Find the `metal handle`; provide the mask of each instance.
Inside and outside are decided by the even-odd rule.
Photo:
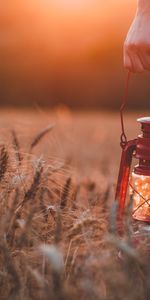
[[[116,201],[118,201],[118,212],[119,216],[121,216],[123,212],[125,204],[125,202],[127,191],[129,178],[131,165],[132,161],[133,153],[135,151],[136,147],[137,139],[133,139],[135,140],[128,141],[122,151],[121,161],[120,166],[119,172],[117,185],[116,192]]]
[[[126,146],[127,142],[127,137],[125,133],[124,118],[124,114],[123,116],[124,109],[128,99],[128,92],[129,88],[130,74],[132,73],[128,72],[126,81],[125,86],[124,97],[123,95],[122,103],[120,109],[120,117],[121,125],[121,129],[120,144],[123,149]]]

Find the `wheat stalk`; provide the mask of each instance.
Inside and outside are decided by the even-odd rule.
[[[19,165],[21,165],[22,158],[20,152],[20,147],[19,143],[15,130],[13,130],[11,131],[12,135],[12,140],[15,151],[16,157],[17,160]]]
[[[30,148],[31,151],[36,145],[37,147],[37,145],[45,135],[49,132],[54,128],[54,124],[50,124],[49,126],[44,129],[39,133],[37,134],[31,143]]]
[[[61,197],[60,204],[60,208],[63,209],[65,208],[67,204],[68,196],[71,185],[71,177],[69,177],[66,181],[65,186],[64,184],[63,191]]]
[[[0,181],[2,181],[2,178],[3,180],[5,174],[7,170],[8,162],[8,156],[9,158],[7,150],[6,151],[5,146],[2,146],[0,153]]]
[[[43,167],[40,161],[39,164],[36,170],[33,181],[30,187],[25,193],[23,200],[19,204],[15,212],[19,216],[20,213],[25,203],[29,201],[29,200],[33,200],[34,199],[39,188],[41,178],[43,170]]]

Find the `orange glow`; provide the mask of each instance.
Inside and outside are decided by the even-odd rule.
[[[1,43],[4,47],[8,45],[13,47],[17,43],[22,44],[22,39],[27,39],[26,42],[30,43],[39,42],[39,44],[44,42],[46,46],[50,46],[53,52],[59,52],[59,56],[62,52],[76,52],[76,54],[81,50],[93,45],[93,43],[98,44],[113,42],[113,39],[117,39],[122,38],[123,32],[135,10],[135,0],[123,0],[121,1],[115,0],[102,1],[94,0],[22,0],[22,1],[15,0],[11,1],[5,1],[0,4],[0,30],[2,34]]]
[[[138,220],[150,222],[150,176],[136,175],[138,174],[132,173],[131,184],[133,188],[130,189],[130,193],[133,194],[133,217]]]
[[[87,103],[93,103],[93,92],[94,90],[96,102],[99,102],[100,79],[104,76],[111,79],[114,68],[116,69],[122,64],[122,49],[123,41],[134,14],[136,6],[136,0],[46,0],[6,0],[0,2],[0,85],[3,102],[8,101],[8,99],[19,99],[24,98],[24,103],[29,99],[47,99],[45,103],[52,103],[61,102],[70,103],[70,100],[76,104],[78,102],[83,104],[86,98]],[[107,85],[106,80],[100,88],[103,92]],[[101,97],[101,101],[105,102],[105,97]]]

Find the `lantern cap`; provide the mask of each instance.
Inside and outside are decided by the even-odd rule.
[[[150,124],[150,117],[140,117],[142,118],[138,118],[137,121],[138,122],[140,122],[142,124]]]
[[[150,161],[150,117],[141,117],[143,118],[139,118],[137,121],[141,123],[141,128],[142,134],[138,136],[136,148],[136,158],[143,160]],[[148,167],[150,171],[150,164]]]
[[[143,137],[147,137],[150,138],[150,117],[143,117],[136,120],[141,123],[141,129],[143,133]]]

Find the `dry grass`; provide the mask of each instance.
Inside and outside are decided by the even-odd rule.
[[[146,250],[149,244],[149,226],[143,231],[143,227],[135,228],[136,236],[133,232],[133,223],[128,215],[125,224],[126,233],[123,239],[119,238],[116,231],[116,205],[114,205],[114,186],[118,160],[119,146],[117,149],[118,119],[116,122],[116,115],[92,115],[71,114],[68,110],[58,111],[48,114],[36,119],[33,114],[24,112],[23,117],[15,112],[8,112],[1,115],[0,181],[0,299],[23,300],[35,299],[40,300],[71,300],[75,299],[98,300],[121,300],[125,299],[138,300],[149,299],[150,291],[149,278],[150,274],[149,265],[149,254]],[[132,116],[128,116],[128,124],[131,134],[134,134],[134,123],[132,123]],[[11,124],[6,118],[17,121],[15,128],[10,130]],[[41,127],[49,123],[56,124],[54,128],[45,126],[44,131]],[[140,241],[135,248],[135,235]],[[33,128],[28,129],[31,123]]]

